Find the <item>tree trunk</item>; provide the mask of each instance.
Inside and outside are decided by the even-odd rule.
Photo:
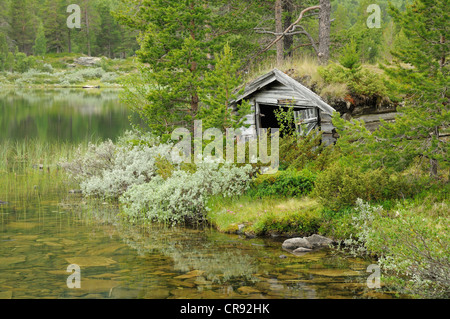
[[[319,15],[319,54],[318,52],[319,63],[323,65],[327,64],[330,56],[330,38],[331,18],[330,20],[331,12],[331,4],[330,0],[320,0],[320,7],[321,7]]]
[[[443,69],[446,63],[446,54],[445,49],[444,49],[442,55],[441,59],[440,60],[440,69]],[[440,42],[442,45],[445,45],[445,36],[443,35],[441,35],[440,40]],[[446,48],[444,46],[443,46],[443,48]]]
[[[283,5],[282,9],[285,16],[283,29],[287,29],[292,23],[292,17],[294,10],[293,0],[283,0]],[[284,45],[284,51],[286,52],[285,57],[292,57],[293,52],[292,47],[293,49],[293,36],[291,35],[286,35],[283,40],[284,42],[283,47]]]
[[[86,28],[87,46],[88,56],[91,56],[91,51],[90,34],[89,25],[88,8],[88,4],[89,3],[85,2],[85,20]]]
[[[430,177],[435,179],[438,177],[438,173],[439,165],[438,161],[435,159],[430,158]],[[439,131],[439,127],[436,126],[434,129],[434,133],[438,140],[439,140],[440,133]]]
[[[72,49],[71,38],[71,30],[72,29],[68,28],[68,52],[71,53],[72,53]]]
[[[283,0],[276,0],[275,5],[275,15],[276,33],[279,34],[283,33],[283,29],[282,12],[282,4]],[[277,65],[280,67],[284,60],[284,48],[283,41],[278,41],[276,45],[277,53]]]

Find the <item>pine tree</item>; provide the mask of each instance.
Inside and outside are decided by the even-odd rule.
[[[240,64],[233,59],[233,52],[227,43],[222,52],[217,55],[214,70],[207,75],[204,83],[205,87],[200,90],[200,96],[204,106],[200,111],[199,118],[203,120],[203,128],[218,128],[224,131],[228,128],[238,129],[243,127],[245,123],[245,116],[250,113],[251,109],[249,103],[244,101],[235,111],[229,103],[237,97],[235,90],[238,86],[242,85],[241,77],[237,75]]]
[[[404,47],[391,54],[398,59],[396,64],[385,67],[385,70],[397,84],[401,93],[405,96],[404,106],[398,109],[399,113],[394,123],[383,122],[379,129],[372,134],[359,122],[351,124],[344,121],[336,116],[334,122],[341,137],[338,143],[345,152],[359,158],[371,167],[383,167],[399,170],[404,170],[417,158],[426,159],[429,163],[430,176],[437,178],[440,170],[450,167],[448,152],[449,152],[450,117],[448,83],[449,67],[448,63],[449,47],[446,37],[448,30],[448,9],[445,0],[432,1],[428,0],[415,0],[413,4],[406,7],[405,13],[391,6],[391,13],[396,23],[401,26],[409,40],[400,44]]]
[[[146,122],[152,131],[158,134],[170,133],[174,127],[178,126],[193,129],[194,120],[198,118],[201,108],[201,102],[199,94],[200,88],[205,87],[205,79],[214,66],[213,57],[222,49],[227,40],[231,39],[229,46],[244,42],[240,34],[232,33],[240,27],[240,19],[244,19],[241,12],[235,11],[241,8],[223,7],[223,1],[215,1],[197,0],[183,1],[143,0],[139,11],[133,11],[135,7],[132,0],[123,0],[124,7],[115,15],[126,24],[141,31],[141,35],[139,39],[140,49],[137,53],[141,61],[149,66],[143,70],[142,79],[147,79],[145,94],[145,104],[142,100],[134,104],[134,108]],[[129,92],[131,97],[134,92]]]
[[[7,40],[6,35],[2,33],[0,33],[0,71],[5,71],[7,67],[7,62],[9,50]]]
[[[10,10],[10,37],[15,43],[18,46],[20,51],[26,53],[31,53],[31,49],[34,38],[34,33],[33,26],[34,18],[30,12],[29,7],[29,0],[15,0],[11,1]]]
[[[33,48],[34,55],[40,56],[44,56],[46,54],[47,50],[47,43],[45,35],[44,26],[42,22],[41,22],[38,29],[34,47]]]
[[[65,1],[59,0],[45,0],[45,6],[43,12],[45,18],[43,19],[45,31],[46,39],[46,43],[49,52],[61,53],[64,51],[65,41],[65,30],[67,29],[66,22],[66,12]]]
[[[97,7],[98,12],[100,20],[99,31],[100,36],[97,37],[97,43],[98,47],[102,50],[101,54],[105,55],[110,58],[112,58],[116,49],[119,45],[121,37],[122,28],[120,26],[115,20],[110,11],[111,9],[109,4],[105,2],[100,2]]]

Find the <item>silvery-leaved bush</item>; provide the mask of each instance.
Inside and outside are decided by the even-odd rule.
[[[253,169],[251,165],[247,165],[239,167],[231,165],[220,165],[216,163],[202,163],[198,165],[196,172],[190,173],[180,170],[176,171],[172,176],[165,180],[159,177],[153,179],[148,183],[132,186],[119,200],[125,204],[124,212],[133,217],[142,217],[152,220],[172,223],[187,220],[195,220],[202,219],[206,209],[206,201],[209,196],[221,194],[226,197],[242,194],[250,186],[251,174]]]
[[[172,175],[164,177],[158,174],[157,160],[164,159],[170,162],[173,145],[169,143],[160,143],[159,139],[150,135],[144,136],[128,132],[115,144],[109,140],[98,145],[90,144],[84,154],[80,148],[73,162],[60,164],[80,183],[81,189],[84,195],[119,199],[124,204],[124,213],[133,218],[141,218],[174,223],[180,221],[203,219],[206,208],[206,201],[209,196],[218,195],[229,197],[241,194],[249,187],[253,170],[252,165],[237,166],[230,164],[223,164],[207,160],[197,165],[195,172],[183,171],[178,164],[171,164]]]

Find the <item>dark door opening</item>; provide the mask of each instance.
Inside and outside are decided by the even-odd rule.
[[[281,110],[280,109],[280,108],[285,112],[289,111],[290,108],[288,107],[276,105],[259,104],[260,120],[261,128],[269,129],[270,128],[280,128],[280,124],[279,126],[277,118],[275,115],[275,111]],[[295,132],[295,123],[292,124],[292,128]],[[280,133],[280,137],[284,137],[281,131]]]
[[[273,105],[269,105],[259,104],[260,114],[260,128],[266,129],[273,128],[279,128],[279,124],[276,117],[275,112],[279,110],[281,106]],[[287,107],[281,107],[281,109],[285,112],[289,110],[289,108]],[[293,128],[295,131],[295,124],[293,124]],[[281,131],[280,133],[280,137],[282,137]]]
[[[317,108],[298,108],[293,108],[294,114],[294,120],[292,124],[292,130],[302,135],[306,136],[318,126],[319,122],[319,114]],[[276,105],[271,105],[259,104],[260,114],[259,121],[260,119],[260,128],[279,128],[279,124],[276,117],[275,112],[280,109],[280,106]],[[281,109],[285,112],[291,108],[289,107],[281,106]],[[280,132],[280,138],[284,135]]]

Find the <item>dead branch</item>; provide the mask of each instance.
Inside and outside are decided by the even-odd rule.
[[[305,9],[301,12],[298,19],[292,24],[281,34],[274,40],[265,48],[258,53],[261,54],[267,51],[274,45],[279,41],[286,35],[288,35],[289,31],[297,25],[303,17],[306,12],[313,10],[319,9],[322,7],[318,6],[314,6]]]

